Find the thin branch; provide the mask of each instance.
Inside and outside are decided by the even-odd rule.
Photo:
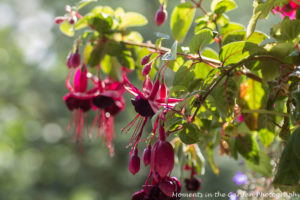
[[[168,48],[162,47],[159,48],[152,44],[142,43],[136,43],[129,41],[122,41],[120,42],[129,45],[143,47],[153,49],[159,52],[166,53],[172,51]],[[203,56],[201,56],[201,59],[204,61],[214,65],[220,66],[220,61],[210,58]],[[178,53],[177,54],[185,57],[189,59],[195,60],[199,60],[200,59],[199,55],[192,54]]]

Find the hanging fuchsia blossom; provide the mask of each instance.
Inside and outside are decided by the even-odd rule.
[[[274,10],[273,8],[273,13],[275,14],[279,14],[283,19],[286,16],[290,18],[291,20],[296,18],[296,14],[297,10],[300,6],[299,7],[300,0],[292,0],[290,2],[282,7],[276,6]],[[297,3],[296,3],[297,1],[299,2]]]
[[[112,79],[108,77],[104,81],[94,78],[94,83],[97,87],[97,93],[93,96],[92,101],[94,108],[96,108],[97,114],[92,125],[91,131],[97,124],[98,126],[96,136],[100,135],[104,137],[107,143],[107,147],[112,155],[114,154],[113,144],[114,134],[115,136],[114,129],[114,116],[125,108],[125,101],[123,97],[124,89],[123,85],[119,82]]]
[[[178,102],[182,101],[182,99],[168,98],[166,103],[167,89],[165,85],[161,83],[158,79],[153,84],[148,75],[145,78],[143,85],[142,92],[129,82],[125,74],[123,78],[124,80],[124,86],[126,90],[130,93],[136,97],[130,101],[132,103],[136,112],[138,113],[132,122],[129,123],[123,130],[127,129],[126,132],[128,132],[137,121],[137,125],[129,144],[131,144],[135,140],[133,147],[134,148],[139,141],[142,135],[143,130],[148,119],[152,117],[152,116],[159,111],[162,106],[164,110],[171,108]],[[157,125],[159,118],[159,116],[156,121],[153,129],[153,133],[157,132],[156,131]]]
[[[84,96],[92,92],[91,91],[87,91],[88,79],[87,74],[87,70],[85,65],[81,66],[83,67],[78,67],[75,72],[73,82],[74,89],[72,86],[70,82],[70,80],[73,70],[71,69],[67,78],[66,84],[68,89],[69,89],[69,93],[64,97],[64,100],[69,110],[72,111],[72,114],[70,122],[68,129],[70,129],[71,124],[74,123],[74,136],[77,141],[81,140],[83,136],[84,118],[84,113],[85,113],[90,110],[92,106],[91,102],[91,98],[87,97]]]
[[[89,133],[90,137],[93,129],[97,126],[97,135],[102,135],[106,140],[107,146],[112,156],[114,152],[112,143],[114,136],[114,116],[122,110],[123,110],[125,106],[125,102],[122,95],[125,91],[122,84],[120,82],[112,80],[111,78],[107,78],[103,81],[102,81],[88,73],[85,64],[80,67],[76,68],[73,81],[73,86],[71,85],[70,80],[73,72],[73,68],[71,68],[66,82],[67,88],[69,89],[69,93],[63,98],[69,110],[73,112],[68,129],[70,129],[73,122],[74,124],[74,138],[78,141],[82,141],[83,135],[84,119],[87,118],[86,112],[92,109],[93,110],[98,112],[95,118]],[[88,90],[88,80],[91,79],[93,83],[93,87]]]

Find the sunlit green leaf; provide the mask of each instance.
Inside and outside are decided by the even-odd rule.
[[[195,13],[195,9],[192,3],[184,3],[175,7],[172,13],[171,20],[171,29],[173,37],[180,43],[182,43],[193,21],[193,20]]]
[[[220,15],[221,14],[225,12],[227,12],[236,8],[236,4],[234,0],[214,0],[211,4],[211,10],[215,13]]]
[[[230,64],[237,63],[242,60],[249,57],[250,56],[258,54],[265,53],[265,50],[261,47],[254,43],[243,41],[239,41],[241,42],[233,42],[223,46],[220,52],[220,60],[225,63],[224,64],[225,66]]]
[[[64,21],[64,22],[60,24],[60,28],[61,32],[70,37],[73,37],[75,33],[74,30],[74,26],[69,23],[68,21]]]
[[[119,25],[121,29],[123,28],[130,27],[143,26],[147,24],[148,22],[146,18],[142,15],[138,13],[134,12],[128,12],[124,14],[121,19],[121,24]]]
[[[271,144],[274,138],[274,133],[271,132],[267,129],[261,129],[260,131],[259,129],[259,134],[258,134],[260,139],[263,144],[267,147]]]
[[[195,35],[192,39],[189,46],[190,48],[191,53],[197,53],[197,54],[207,45],[208,45],[213,38],[213,34],[211,30],[207,29],[203,29],[196,33]]]

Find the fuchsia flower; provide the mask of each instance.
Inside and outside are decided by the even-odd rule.
[[[296,3],[296,1],[300,2],[300,0],[291,0],[288,4],[284,5],[281,9],[279,6],[274,7],[276,8],[272,10],[274,14],[279,14],[283,19],[286,16],[288,16],[291,20],[296,18],[296,13],[298,8],[300,7],[299,4]]]
[[[135,141],[133,146],[133,150],[139,141],[142,135],[143,130],[148,119],[152,117],[156,113],[160,110],[161,106],[166,110],[174,106],[175,103],[182,101],[182,99],[168,98],[166,103],[167,89],[165,84],[161,84],[159,80],[156,80],[154,84],[151,81],[149,76],[147,75],[143,83],[143,87],[142,92],[129,82],[125,74],[123,77],[125,89],[130,93],[136,97],[131,100],[135,110],[138,114],[136,116],[133,121],[130,122],[122,131],[128,132],[138,120],[137,125],[129,144],[130,146],[135,139]],[[156,121],[153,129],[153,133],[157,132],[156,131],[157,123],[159,119],[159,116]]]
[[[195,170],[194,166],[190,167],[187,163],[184,169],[186,170],[190,170],[191,172],[190,178],[187,178],[184,180],[186,188],[189,191],[196,192],[196,191],[200,190],[201,186],[201,180],[200,178],[196,178],[195,175],[197,175],[197,171]]]
[[[73,72],[73,68],[71,68],[69,74],[67,78],[66,85],[69,91],[69,93],[63,98],[69,110],[72,111],[72,115],[68,129],[70,129],[72,123],[74,123],[74,137],[77,141],[81,141],[83,137],[84,118],[88,117],[84,114],[91,109],[98,112],[95,118],[91,129],[89,133],[90,137],[93,129],[97,124],[98,126],[97,133],[101,131],[101,134],[105,136],[107,142],[107,146],[109,150],[111,155],[113,155],[113,147],[112,143],[114,136],[114,117],[119,111],[123,110],[125,106],[125,102],[122,95],[125,91],[121,83],[113,80],[111,78],[107,78],[103,81],[102,81],[88,73],[85,64],[80,67],[76,68],[73,81],[73,87],[69,81]],[[93,86],[89,91],[88,88],[88,80],[92,78]]]

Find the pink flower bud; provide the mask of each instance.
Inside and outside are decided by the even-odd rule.
[[[151,169],[153,172],[153,173],[157,172],[160,176],[162,178],[166,177],[168,173],[170,173],[172,170],[174,166],[174,151],[172,146],[169,142],[158,140],[154,145],[151,154]]]
[[[152,66],[152,62],[151,62],[147,64],[146,64],[143,69],[142,71],[142,75],[145,76],[149,74],[151,70]]]
[[[144,56],[141,61],[141,65],[144,65],[148,63],[152,54],[150,54],[145,56]]]
[[[134,153],[130,158],[129,161],[129,171],[134,175],[139,172],[140,168],[140,159],[138,155],[138,150],[136,147]]]
[[[158,186],[159,188],[166,196],[171,197],[172,197],[176,189],[176,185],[171,181],[163,181],[159,182]]]
[[[157,10],[155,17],[155,19],[157,26],[161,26],[163,24],[167,17],[167,12],[164,8],[164,5],[162,4],[159,10]]]
[[[79,66],[81,61],[81,58],[78,47],[77,46],[76,51],[73,55],[71,60],[71,64],[73,68],[75,68]]]
[[[67,60],[67,64],[68,68],[75,68],[79,66],[81,61],[81,55],[80,57],[79,49],[77,48],[75,53],[72,53],[72,50],[68,55]]]
[[[149,144],[147,148],[146,147],[143,153],[143,161],[145,166],[148,166],[146,165],[150,164],[151,158],[151,145]]]
[[[56,25],[57,24],[61,24],[65,19],[65,17],[56,17],[55,20]]]
[[[85,92],[87,88],[88,82],[87,74],[87,70],[86,67],[83,67],[83,69],[80,67],[78,67],[75,73],[74,78],[74,88],[76,92]]]

